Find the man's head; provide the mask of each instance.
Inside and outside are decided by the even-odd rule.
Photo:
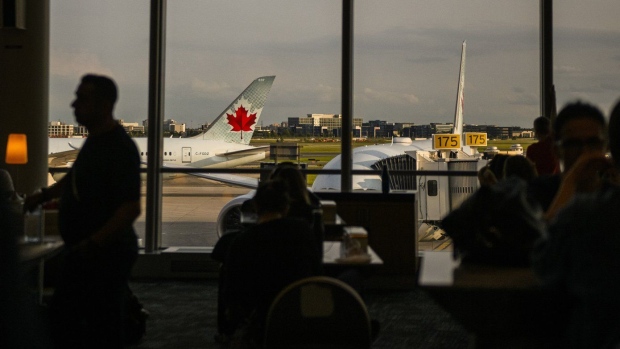
[[[535,119],[533,124],[536,138],[540,140],[546,137],[550,134],[551,128],[551,124],[549,118],[542,116],[540,116]]]
[[[81,82],[76,91],[76,98],[71,105],[74,109],[74,114],[78,123],[89,128],[96,127],[105,122],[113,119],[112,114],[117,97],[117,87],[113,80],[107,77],[97,75],[89,74],[82,77]]]
[[[554,139],[556,141],[554,149],[562,167],[562,171],[565,172],[570,169],[575,162],[582,154],[590,152],[604,153],[606,148],[606,125],[604,117],[601,111],[596,106],[581,102],[575,102],[566,105],[557,116],[553,126]]]

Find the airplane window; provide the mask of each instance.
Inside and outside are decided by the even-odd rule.
[[[438,191],[437,180],[431,180],[427,181],[427,188],[428,196],[436,196],[438,195]]]

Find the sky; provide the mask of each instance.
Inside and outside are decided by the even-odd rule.
[[[354,4],[354,118],[423,124],[453,121],[462,41],[467,40],[464,115],[464,123],[530,127],[539,113],[539,0],[380,0],[356,0]],[[276,75],[275,80],[258,124],[268,125],[312,113],[340,114],[342,2],[337,0],[176,0],[167,2],[165,117],[194,128],[214,120],[250,82],[259,76]],[[120,96],[114,116],[127,122],[141,122],[148,118],[149,0],[55,0],[50,2],[50,120],[74,123],[70,104],[80,77],[86,73],[108,74],[118,82]],[[563,0],[554,2],[554,76],[558,110],[567,102],[578,99],[598,105],[606,115],[620,95],[620,2],[616,0]]]

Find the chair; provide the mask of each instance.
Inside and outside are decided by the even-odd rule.
[[[7,170],[1,169],[0,170],[0,196],[2,200],[6,200],[10,199],[13,195],[14,191],[14,187],[12,179],[10,174]]]
[[[360,297],[353,289],[343,282],[333,278],[320,276],[299,280],[286,287],[274,300],[268,313],[265,328],[265,348],[269,349],[282,348],[370,348],[371,342],[371,330],[370,319],[365,305]]]

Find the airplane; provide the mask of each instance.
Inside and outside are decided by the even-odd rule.
[[[390,159],[406,159],[407,152],[416,151],[433,151],[433,139],[412,140],[408,137],[394,137],[391,144],[385,144],[359,147],[353,148],[352,159],[352,170],[382,169],[383,165],[387,165],[389,170],[404,170],[411,169],[405,162],[401,165],[405,168],[399,168],[394,164],[390,165]],[[463,42],[462,47],[461,62],[453,128],[452,134],[462,134],[463,126],[464,77],[465,69],[466,42]],[[375,175],[354,175],[352,181],[352,190],[376,191],[381,192],[382,188],[381,176]],[[339,191],[341,182],[340,175],[318,175],[312,186],[312,191]],[[326,164],[322,169],[341,169],[341,155],[338,155]],[[392,189],[406,190],[411,188],[394,182]]]
[[[163,140],[163,166],[169,168],[231,168],[263,159],[270,146],[250,146],[249,144],[274,80],[276,76],[264,76],[256,79],[222,112],[206,130],[197,136],[186,138],[167,138]],[[71,165],[86,138],[49,138],[49,157],[50,167],[66,167]],[[257,187],[257,180],[252,178],[225,174],[191,173],[191,175],[245,187],[253,188]],[[138,148],[142,164],[146,164],[147,156],[147,138],[133,138]]]
[[[467,145],[456,149],[438,149],[433,138],[422,140],[412,140],[407,137],[396,137],[391,144],[374,145],[354,148],[352,152],[352,170],[381,170],[385,165],[390,170],[446,171],[451,170],[466,170],[476,171],[484,165],[476,147]],[[418,190],[418,219],[427,225],[421,225],[421,239],[430,235],[438,239],[442,233],[437,224],[445,214],[458,205],[478,187],[477,177],[417,176],[389,175],[391,190]],[[463,112],[466,41],[462,45],[462,49],[453,128],[451,136],[463,140]],[[218,216],[218,235],[223,234],[238,222],[239,208],[242,202],[251,197],[252,191],[226,204]],[[352,191],[382,192],[382,176],[374,175],[352,175]],[[340,191],[341,175],[323,175],[319,174],[313,183],[311,190],[316,193],[327,191]],[[326,164],[322,169],[341,170],[341,155],[338,155]],[[478,144],[486,146],[486,134],[484,134],[484,144]]]

